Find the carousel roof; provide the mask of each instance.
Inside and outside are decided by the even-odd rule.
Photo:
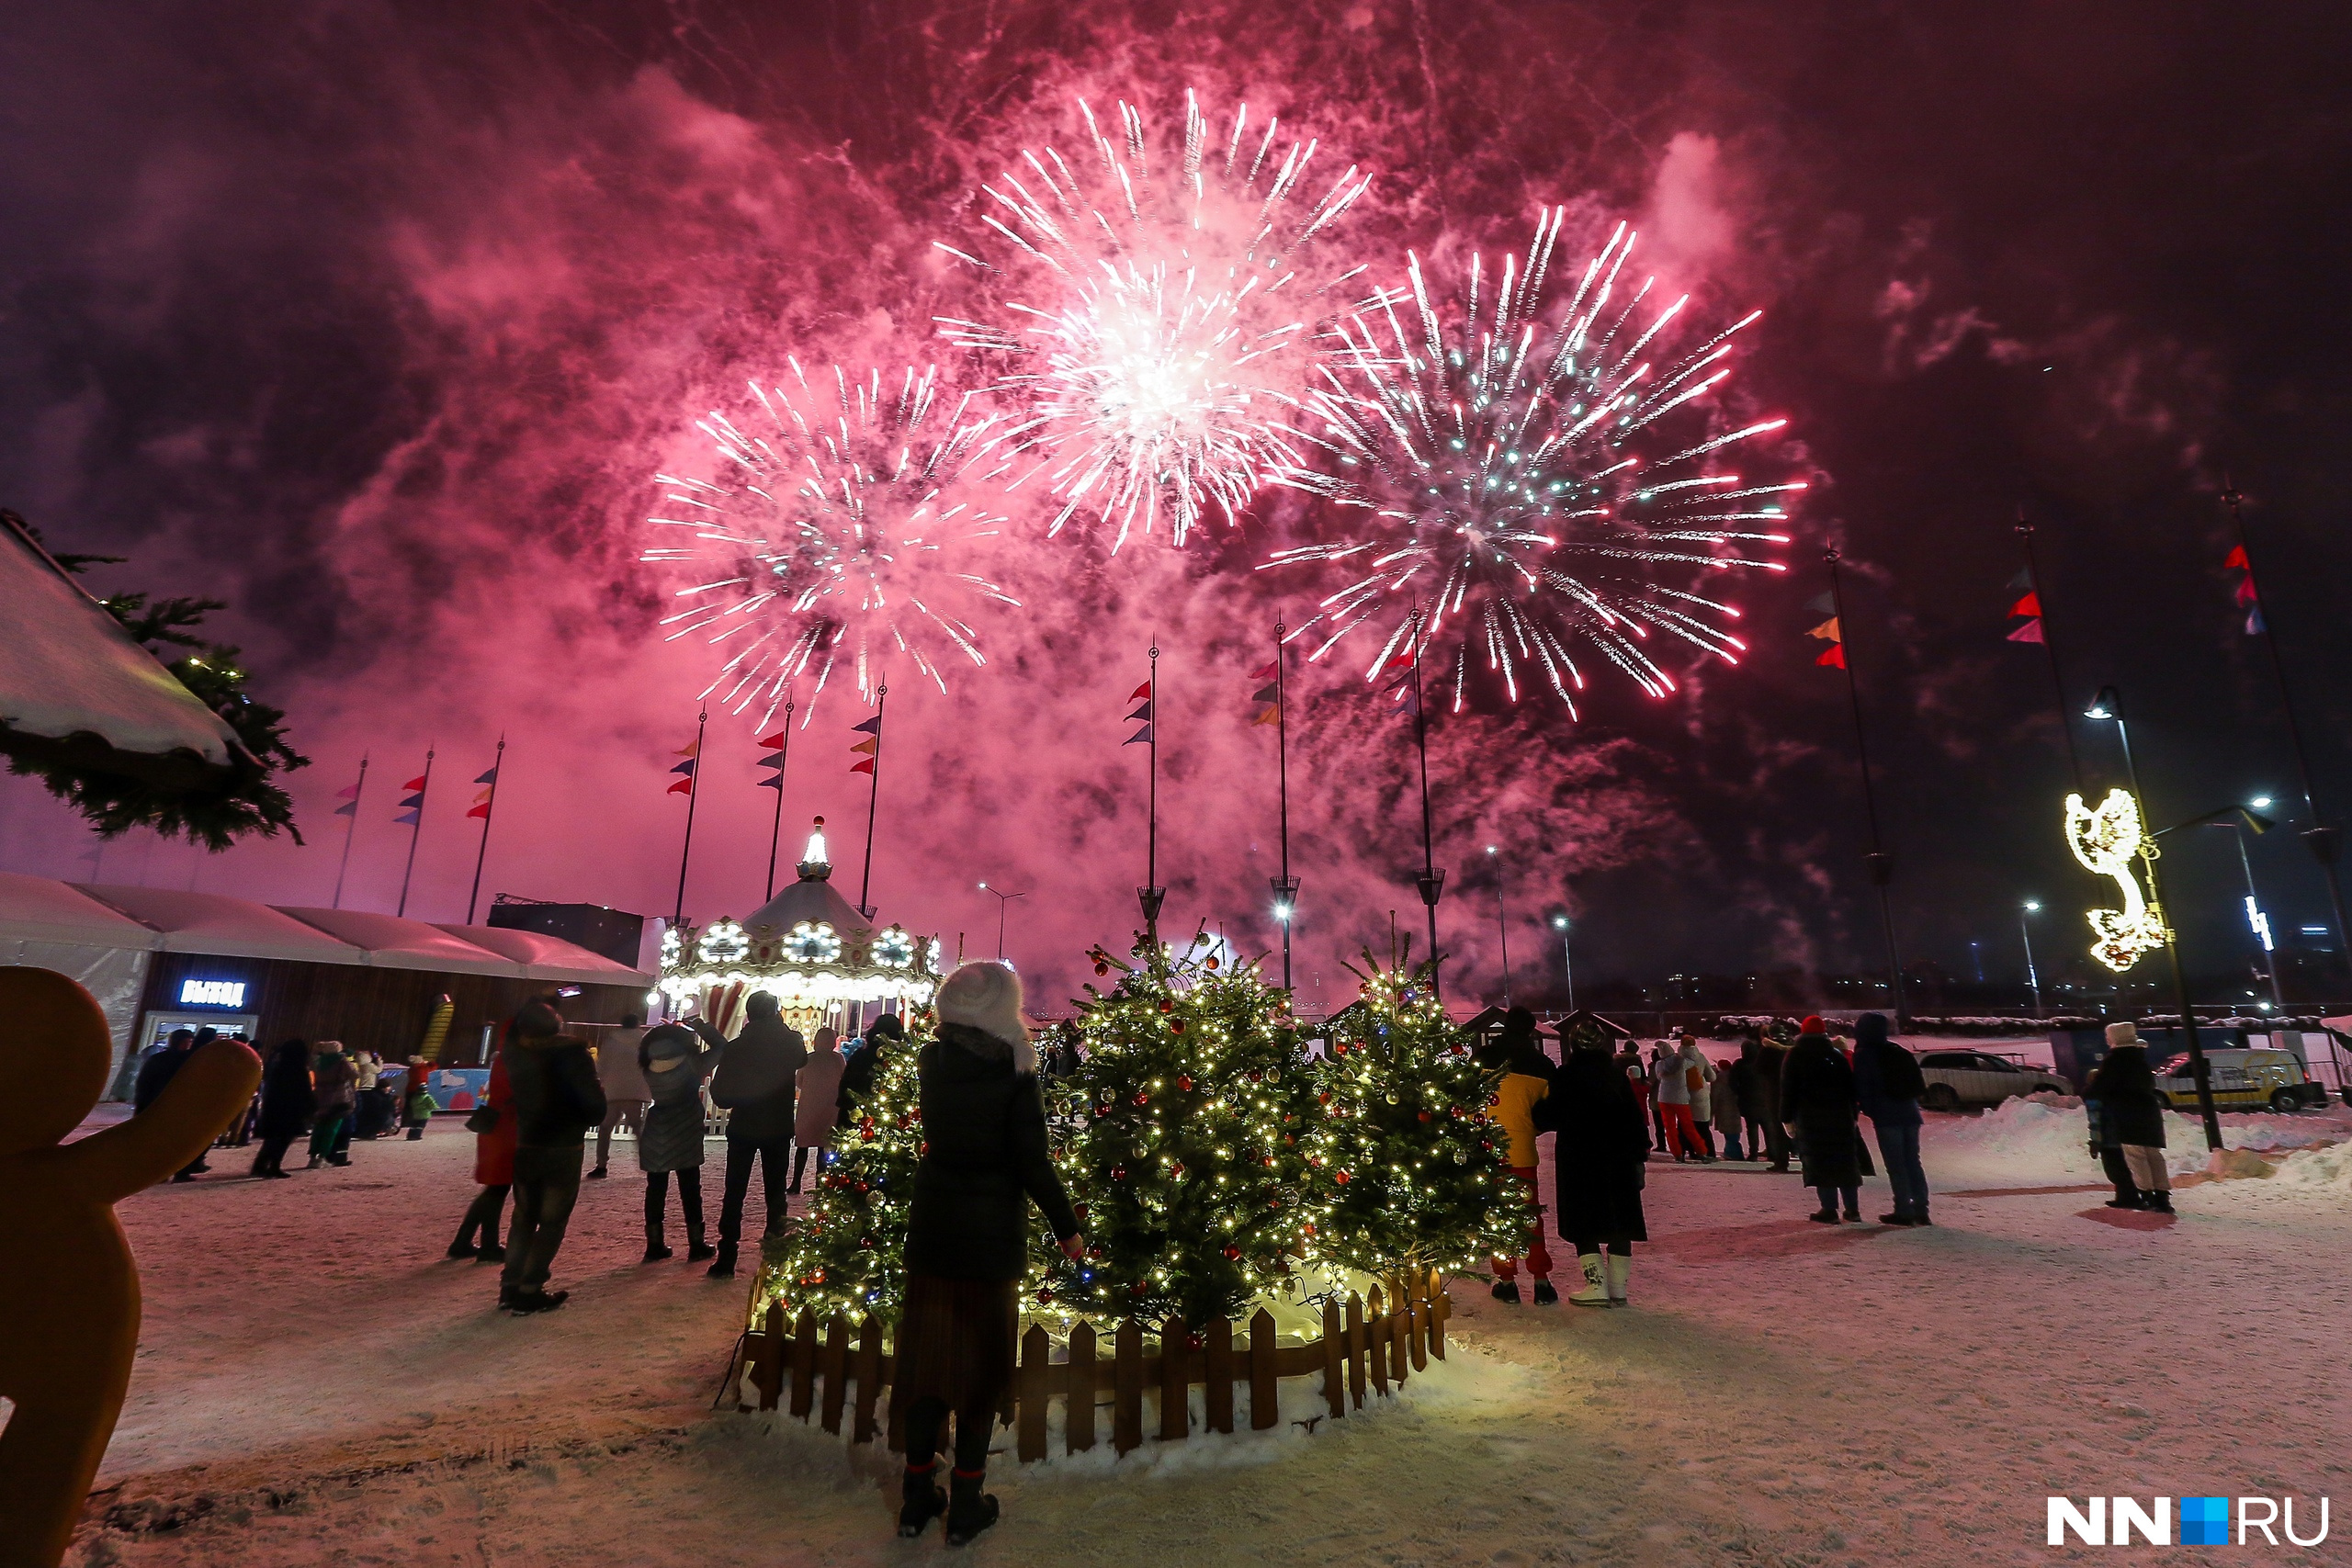
[[[829,880],[831,869],[823,834],[823,818],[817,818],[797,870],[799,878],[740,922],[746,931],[756,933],[762,926],[778,933],[789,932],[797,923],[828,923],[846,945],[857,946],[868,941],[876,928]]]

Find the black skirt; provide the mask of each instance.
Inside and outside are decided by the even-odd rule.
[[[993,1410],[1009,1421],[1018,1325],[1017,1286],[1015,1282],[953,1280],[918,1274],[910,1276],[898,1338],[891,1405],[895,1416],[919,1399],[937,1398],[952,1411]]]

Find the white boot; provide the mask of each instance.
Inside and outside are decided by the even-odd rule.
[[[1610,1303],[1604,1277],[1602,1259],[1599,1254],[1579,1254],[1578,1261],[1584,1284],[1566,1297],[1570,1303],[1590,1306],[1606,1306]]]
[[[1630,1257],[1623,1253],[1611,1253],[1606,1259],[1606,1298],[1610,1306],[1623,1306],[1628,1304],[1627,1294],[1630,1272]]]

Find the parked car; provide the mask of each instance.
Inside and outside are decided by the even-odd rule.
[[[2210,1066],[2212,1099],[2219,1107],[2244,1109],[2264,1106],[2278,1113],[2324,1105],[2328,1098],[2325,1086],[2311,1081],[2301,1062],[2290,1052],[2273,1049],[2220,1049],[2204,1053]],[[2192,1109],[2197,1105],[2197,1093],[2185,1052],[2172,1058],[2156,1073],[2158,1097],[2167,1108]]]
[[[1962,1050],[1945,1050],[1925,1053],[1918,1059],[1926,1087],[1920,1102],[1927,1109],[1949,1111],[1969,1107],[1996,1105],[2007,1099],[2041,1092],[2073,1094],[2073,1087],[2054,1074],[1983,1052]]]

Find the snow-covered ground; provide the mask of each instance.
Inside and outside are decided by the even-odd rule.
[[[2290,1494],[2352,1499],[2352,1384],[2340,1371],[2352,1320],[2352,1122],[2338,1115],[2226,1117],[2233,1144],[2287,1149],[2276,1176],[2184,1185],[2177,1220],[2107,1211],[2076,1110],[2035,1102],[1973,1118],[1931,1117],[1926,1144],[1938,1226],[1923,1231],[1809,1224],[1797,1182],[1751,1167],[1654,1165],[1631,1312],[1507,1309],[1461,1282],[1451,1362],[1386,1408],[1266,1438],[1023,1471],[1001,1456],[990,1474],[1007,1521],[969,1551],[973,1562],[1124,1565],[1216,1562],[1912,1564],[2041,1562],[2045,1495]],[[147,1329],[129,1400],[75,1563],[898,1563],[941,1550],[890,1538],[889,1464],[793,1423],[710,1412],[743,1295],[680,1261],[639,1266],[641,1183],[626,1156],[586,1191],[558,1272],[572,1303],[538,1319],[495,1315],[492,1269],[439,1256],[467,1197],[470,1141],[444,1122],[424,1143],[362,1145],[352,1168],[272,1184],[220,1179],[150,1190],[121,1206],[146,1278]],[[2175,1167],[2201,1167],[2201,1136],[2175,1118]]]

